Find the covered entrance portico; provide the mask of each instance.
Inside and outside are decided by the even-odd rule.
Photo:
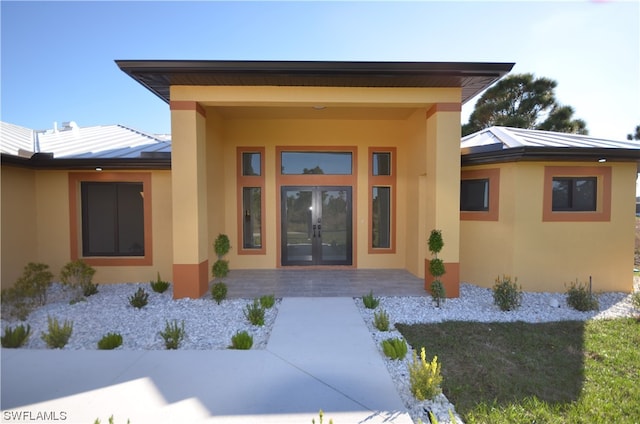
[[[423,279],[429,230],[441,229],[446,244],[440,255],[448,269],[445,278],[457,279],[459,263],[460,113],[462,104],[507,73],[513,64],[453,63],[154,61],[118,61],[118,65],[132,77],[170,104],[172,128],[172,160],[171,164],[174,297],[200,297],[208,288],[211,264],[217,260],[211,247],[218,234],[228,234],[232,248],[226,258],[232,271],[250,269],[276,270],[288,266],[342,266],[357,269],[402,269]],[[285,155],[311,152],[339,155],[350,151],[351,165],[348,171],[306,167],[292,172]]]

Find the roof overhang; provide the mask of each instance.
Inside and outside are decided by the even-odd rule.
[[[324,87],[358,87],[449,88],[458,87],[462,89],[462,100],[463,104],[490,86],[509,72],[515,63],[432,62],[348,62],[326,61],[193,61],[171,60],[116,60],[116,64],[128,75],[166,102],[170,101],[170,86],[175,85],[204,86],[301,86]]]
[[[46,154],[35,154],[30,158],[26,158],[2,153],[0,159],[3,165],[13,165],[27,168],[38,169],[56,169],[79,170],[96,170],[96,168],[100,168],[105,171],[110,170],[166,170],[171,169],[171,160],[170,155],[165,155],[161,157],[123,158],[54,158]]]
[[[461,149],[461,162],[462,166],[467,166],[497,163],[524,161],[550,161],[587,162],[591,161],[596,162],[636,162],[640,173],[640,149],[600,148],[543,147],[524,146],[506,149],[492,149],[491,145],[480,148],[475,148]]]

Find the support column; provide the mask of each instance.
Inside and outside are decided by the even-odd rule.
[[[206,111],[195,101],[171,101],[172,151],[172,214],[174,298],[199,298],[208,290],[208,250],[206,137]]]
[[[426,204],[425,217],[427,230],[424,235],[423,244],[426,252],[425,269],[425,287],[428,291],[433,279],[428,271],[428,262],[430,258],[430,253],[426,247],[430,232],[434,229],[441,230],[444,242],[443,250],[439,254],[439,258],[444,261],[446,273],[441,279],[446,291],[447,297],[459,297],[459,273],[460,227],[459,207],[460,197],[460,173],[461,103],[440,103],[432,106],[427,112],[427,133],[426,138],[427,152],[426,198],[430,200]]]

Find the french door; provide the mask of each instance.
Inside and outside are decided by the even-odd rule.
[[[352,265],[352,201],[351,186],[320,186],[316,187],[304,186],[282,186],[281,191],[281,215],[282,219],[281,244],[282,265]]]

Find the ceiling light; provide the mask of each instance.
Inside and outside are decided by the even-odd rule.
[[[102,171],[103,170],[102,167],[96,167],[95,170],[98,171]]]
[[[599,164],[600,163],[604,163],[607,162],[607,159],[605,158],[602,158],[598,159]]]

